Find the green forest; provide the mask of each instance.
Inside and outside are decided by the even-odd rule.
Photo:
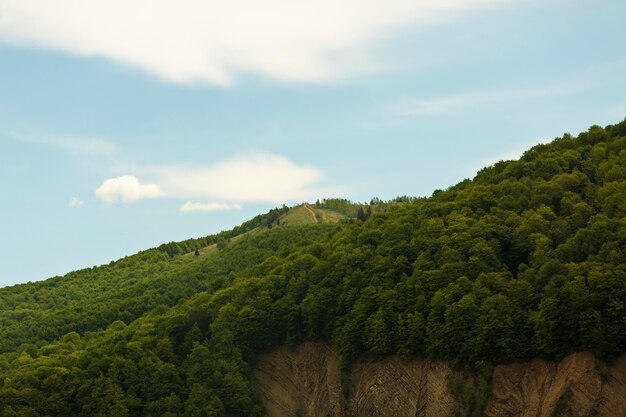
[[[400,197],[386,202],[375,199],[363,205],[336,198],[310,204],[316,209],[337,214],[335,221],[310,224],[281,224],[293,208],[281,207],[221,234],[163,245],[114,262],[42,281],[0,289],[0,415],[8,417],[81,416],[138,416],[155,417],[264,416],[264,412],[251,371],[258,353],[274,346],[312,340],[327,340],[339,353],[344,371],[361,355],[423,357],[448,360],[476,375],[481,384],[466,395],[469,413],[479,413],[491,368],[497,364],[540,357],[557,360],[574,351],[589,351],[609,362],[626,348],[626,121],[605,127],[593,126],[576,137],[569,134],[527,150],[519,160],[500,162],[445,190],[435,190],[429,198]]]

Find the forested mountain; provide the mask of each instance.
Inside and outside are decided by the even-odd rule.
[[[101,267],[76,272],[66,276],[0,290],[0,416],[260,416],[264,414],[251,370],[258,353],[276,345],[319,339],[333,343],[345,371],[361,355],[444,358],[476,375],[479,382],[467,411],[479,416],[492,365],[537,357],[556,359],[575,351],[588,350],[608,362],[626,348],[626,121],[606,128],[595,126],[575,137],[567,135],[529,150],[517,161],[503,161],[482,170],[474,177],[424,199],[400,198],[394,202],[354,205],[344,200],[330,200],[306,207],[334,221],[284,222],[289,208],[277,209],[235,229],[212,237],[167,244]]]

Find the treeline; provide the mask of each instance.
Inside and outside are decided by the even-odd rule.
[[[416,197],[404,196],[396,197],[388,201],[382,200],[377,197],[372,198],[369,203],[361,203],[342,198],[332,198],[317,200],[314,206],[316,208],[329,209],[342,214],[346,217],[342,223],[353,223],[356,221],[365,221],[375,212],[386,211],[388,207],[399,204],[406,203],[413,203],[421,200]]]
[[[595,126],[575,138],[569,135],[527,151],[519,161],[500,162],[479,172],[473,180],[466,180],[427,199],[417,199],[405,204],[387,204],[364,220],[343,224],[276,228],[244,238],[224,248],[215,256],[168,264],[182,272],[178,279],[197,273],[198,289],[174,303],[160,305],[131,322],[116,322],[100,332],[71,332],[51,343],[29,343],[0,356],[0,409],[6,416],[263,416],[251,369],[257,353],[277,344],[296,344],[304,340],[326,339],[335,345],[345,370],[360,354],[415,356],[445,359],[475,369],[487,369],[494,364],[539,356],[556,360],[573,351],[590,350],[607,361],[626,349],[626,122],[604,128]],[[480,415],[481,399],[475,399],[465,412]],[[330,203],[348,209],[351,203],[339,200]],[[75,285],[90,285],[88,279]]]
[[[178,242],[171,242],[160,245],[157,249],[168,254],[171,257],[192,252],[199,249],[218,243],[220,241],[227,241],[233,238],[244,234],[258,228],[263,227],[271,228],[273,224],[277,221],[280,216],[286,214],[290,208],[284,205],[282,207],[271,209],[268,213],[260,214],[236,227],[230,230],[224,231],[217,234],[199,238],[190,239]]]

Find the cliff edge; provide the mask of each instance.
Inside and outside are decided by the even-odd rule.
[[[405,417],[453,417],[459,405],[450,387],[451,376],[461,377],[448,363],[424,359],[404,361],[394,356],[380,360],[365,357],[352,365],[343,391],[338,357],[329,345],[321,342],[307,342],[295,347],[280,347],[259,356],[255,372],[260,393],[269,417],[381,417],[386,416]],[[598,361],[589,352],[580,352],[568,356],[558,363],[537,359],[530,362],[497,366],[494,371],[491,392],[484,414],[488,417],[621,417],[626,415],[626,354],[610,367]]]

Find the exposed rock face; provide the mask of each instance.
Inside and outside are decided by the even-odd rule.
[[[323,343],[307,342],[295,348],[281,347],[260,356],[255,372],[259,383],[259,388],[269,417],[336,417],[358,416],[379,417],[447,417],[453,415],[455,401],[448,389],[448,377],[452,369],[445,363],[427,360],[403,361],[393,356],[380,361],[364,359],[354,364],[351,369],[349,399],[344,399],[341,388],[341,377],[338,358],[329,346]]]
[[[447,417],[453,415],[456,403],[448,388],[448,380],[452,370],[446,363],[427,360],[421,360],[403,361],[394,356],[381,361],[363,360],[356,363],[351,369],[351,386],[348,416],[364,416],[381,417],[386,416],[405,417]]]
[[[321,343],[305,343],[295,348],[285,347],[279,348],[260,356],[255,371],[256,376],[259,382],[259,387],[268,416],[311,417],[327,417],[342,416],[343,397],[341,391],[341,378],[338,358],[328,345]]]
[[[621,417],[626,415],[626,355],[622,357],[612,368],[596,361],[589,352],[570,354],[559,363],[555,363],[537,359],[525,364],[498,365],[494,372],[491,397],[484,415],[491,417]]]
[[[269,417],[453,417],[458,405],[448,383],[454,372],[447,363],[423,359],[404,361],[392,356],[383,360],[363,359],[353,364],[349,376],[349,392],[342,393],[338,357],[327,344],[307,342],[295,348],[282,347],[261,355],[255,371],[262,397]],[[499,365],[494,371],[492,393],[485,411],[485,417],[626,417],[626,354],[612,368],[597,362],[590,353],[575,353],[556,363],[537,359],[525,364]]]

